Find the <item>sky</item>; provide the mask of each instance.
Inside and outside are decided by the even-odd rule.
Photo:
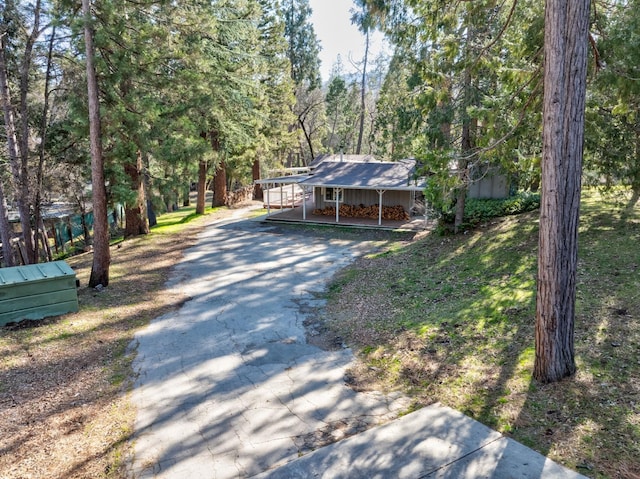
[[[322,49],[320,53],[321,65],[321,74],[323,82],[328,80],[332,69],[338,55],[340,55],[345,73],[358,71],[348,59],[352,58],[354,62],[361,62],[364,55],[365,43],[364,35],[358,31],[357,27],[350,22],[351,14],[349,10],[354,7],[351,0],[308,0],[313,11],[311,19],[317,37],[320,41]],[[376,31],[372,36],[370,44],[370,58],[375,58],[384,47],[383,35]]]

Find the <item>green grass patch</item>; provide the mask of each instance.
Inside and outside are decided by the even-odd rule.
[[[178,232],[182,229],[184,225],[210,214],[217,213],[229,209],[226,207],[206,207],[205,210],[204,215],[199,215],[194,211],[196,210],[195,206],[190,206],[188,207],[184,207],[176,211],[163,214],[157,218],[157,224],[150,230],[155,234],[169,234]]]

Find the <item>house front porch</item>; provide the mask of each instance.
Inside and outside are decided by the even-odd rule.
[[[397,221],[384,219],[362,218],[339,216],[330,216],[313,214],[315,204],[312,199],[307,199],[306,204],[287,209],[270,210],[264,220],[270,222],[295,223],[326,225],[365,228],[372,228],[392,230],[411,231],[422,231],[431,229],[435,224],[435,220],[428,218],[428,216],[412,216],[408,221]]]

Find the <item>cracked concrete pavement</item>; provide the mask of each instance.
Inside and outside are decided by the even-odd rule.
[[[410,405],[406,397],[376,393],[356,393],[345,384],[345,371],[353,359],[350,349],[325,351],[306,341],[305,323],[323,303],[315,292],[322,292],[330,275],[373,246],[365,241],[339,239],[340,233],[314,234],[312,229],[272,226],[238,217],[210,225],[176,268],[168,286],[191,297],[179,310],[158,318],[136,335],[137,356],[133,365],[138,374],[131,400],[138,410],[130,477],[146,479],[218,479],[237,478],[286,479],[318,477],[336,479],[406,478],[475,479],[585,479],[580,475],[458,412],[436,404],[393,420]]]
[[[250,477],[282,463],[288,462],[317,447],[362,431],[373,425],[388,421],[409,405],[406,398],[375,393],[356,393],[345,384],[344,373],[353,358],[350,350],[325,351],[306,342],[303,322],[313,308],[321,306],[322,300],[312,293],[322,291],[329,277],[368,247],[365,243],[352,240],[331,239],[326,235],[315,236],[301,229],[282,230],[255,220],[234,219],[210,225],[176,268],[167,287],[185,292],[190,298],[179,310],[156,319],[136,336],[137,356],[133,367],[139,374],[131,398],[138,411],[135,427],[134,452],[131,475],[137,478],[231,478]]]

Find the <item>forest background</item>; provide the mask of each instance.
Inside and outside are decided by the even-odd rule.
[[[38,242],[44,206],[63,201],[82,214],[92,209],[87,57],[93,57],[98,89],[101,147],[105,186],[104,201],[117,217],[116,205],[123,205],[123,216],[111,224],[123,226],[125,238],[146,233],[154,215],[187,203],[189,190],[198,187],[197,212],[203,212],[205,188],[214,189],[213,207],[231,202],[233,191],[252,191],[252,180],[289,166],[303,166],[320,153],[365,153],[387,160],[416,157],[430,178],[426,196],[442,215],[455,213],[456,227],[463,223],[466,188],[493,167],[510,176],[514,191],[537,191],[540,185],[544,11],[540,2],[522,0],[500,3],[488,0],[472,2],[354,1],[352,16],[367,46],[372,30],[383,30],[393,48],[392,55],[369,58],[368,48],[356,63],[358,74],[344,74],[344,66],[338,60],[327,83],[321,84],[318,54],[321,48],[310,21],[311,11],[307,0],[217,0],[210,2],[185,2],[102,0],[89,3],[85,13],[80,3],[66,0],[5,1],[0,11],[0,88],[4,126],[0,133],[4,147],[0,153],[0,226],[4,265],[35,262],[46,256],[46,242]],[[594,2],[591,9],[584,182],[624,194],[632,207],[640,195],[640,121],[637,114],[640,95],[637,1]],[[93,42],[93,53],[87,50],[85,26]],[[20,236],[21,257],[11,248]],[[90,228],[84,228],[87,242],[91,242]]]

